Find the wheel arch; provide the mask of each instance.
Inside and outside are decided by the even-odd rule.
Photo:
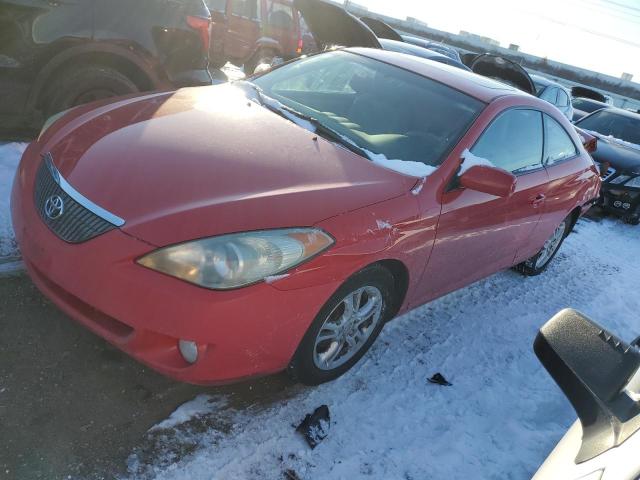
[[[568,233],[571,233],[577,222],[582,212],[582,208],[581,206],[577,206],[571,211],[569,215],[570,217],[570,223],[568,231]]]
[[[92,44],[77,46],[66,49],[57,55],[44,65],[38,73],[37,80],[32,87],[28,102],[28,109],[41,110],[47,97],[47,88],[55,77],[67,68],[83,64],[92,65],[104,65],[115,69],[129,78],[142,91],[161,88],[169,83],[157,74],[151,62],[144,61],[134,50],[110,44]]]
[[[381,259],[367,266],[366,268],[377,265],[385,269],[390,272],[394,279],[395,289],[395,302],[392,311],[394,317],[400,310],[405,301],[409,285],[409,271],[406,265],[402,261],[395,259]]]

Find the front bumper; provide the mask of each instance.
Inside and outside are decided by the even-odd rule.
[[[197,287],[137,265],[134,259],[156,248],[115,229],[80,244],[66,243],[49,230],[37,213],[33,199],[34,175],[41,161],[37,143],[33,143],[26,150],[15,178],[11,200],[12,218],[17,240],[30,276],[39,289],[68,315],[146,365],[177,380],[200,384],[222,384],[249,377],[274,373],[285,369],[305,332],[319,310],[337,287],[339,281],[282,290],[265,283],[230,291],[213,291]],[[193,364],[187,363],[178,351],[178,339],[195,341],[198,346],[198,361]]]
[[[600,207],[609,212],[622,216],[640,214],[640,189],[636,189],[608,183],[603,183],[601,188]]]

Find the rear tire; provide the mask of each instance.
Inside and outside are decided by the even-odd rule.
[[[372,345],[385,324],[393,315],[395,303],[394,290],[394,277],[388,270],[378,265],[374,265],[363,270],[353,276],[340,287],[321,309],[303,338],[287,369],[289,375],[294,380],[307,385],[316,385],[336,379],[356,364]],[[347,310],[348,305],[357,305],[351,310]]]
[[[544,272],[559,250],[564,240],[571,231],[572,223],[571,215],[563,220],[554,231],[538,253],[525,261],[517,265],[514,269],[527,276],[535,276]]]
[[[47,118],[52,115],[75,106],[112,97],[134,93],[140,91],[135,83],[127,77],[113,68],[99,65],[81,65],[65,70],[57,75],[47,93],[47,101],[45,111]]]

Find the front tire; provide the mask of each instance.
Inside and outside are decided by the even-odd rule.
[[[547,240],[539,252],[535,255],[515,267],[516,270],[527,276],[533,276],[538,275],[545,271],[559,250],[564,240],[570,231],[571,227],[571,219],[567,216],[558,226]]]
[[[336,379],[356,364],[372,345],[385,324],[393,316],[394,298],[394,278],[388,270],[380,266],[371,266],[353,276],[340,287],[321,309],[303,338],[288,368],[288,373],[294,380],[307,385],[316,385]]]

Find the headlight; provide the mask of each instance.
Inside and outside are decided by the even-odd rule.
[[[625,183],[626,188],[627,187],[640,188],[640,176],[638,176]]]
[[[55,114],[48,118],[45,122],[38,136],[38,141],[42,138],[45,133],[54,123],[72,109],[68,109],[61,112]]]
[[[610,183],[615,184],[622,184],[626,182],[630,177],[626,175],[619,175],[619,176],[612,180]]]
[[[307,260],[328,248],[334,241],[330,236],[321,230],[310,228],[297,228],[293,229],[267,230],[226,235],[188,242],[160,249],[139,259],[137,263],[149,268],[210,289],[232,289],[248,285],[281,273]]]

